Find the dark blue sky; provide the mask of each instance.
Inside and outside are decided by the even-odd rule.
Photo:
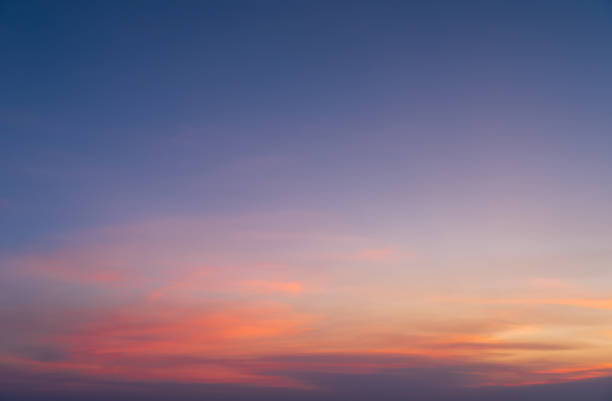
[[[371,191],[384,191],[399,185],[392,176],[421,189],[419,182],[433,180],[440,187],[463,177],[441,177],[438,170],[453,169],[470,176],[502,153],[510,160],[525,149],[534,149],[559,164],[572,158],[607,161],[612,56],[609,45],[612,30],[610,5],[606,2],[553,1],[383,2],[223,1],[69,2],[4,1],[0,10],[2,46],[0,116],[2,135],[2,249],[29,242],[54,231],[111,220],[181,212],[208,213],[276,208],[346,208],[373,212],[355,200],[369,197],[356,187],[355,177],[368,179]],[[257,158],[262,170],[243,175],[229,171],[234,164]]]

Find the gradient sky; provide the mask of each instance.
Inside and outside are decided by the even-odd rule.
[[[5,1],[0,7],[0,399],[41,400],[372,400],[609,400],[612,394],[612,3],[604,0],[458,1]]]

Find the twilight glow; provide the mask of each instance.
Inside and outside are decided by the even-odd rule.
[[[516,399],[605,401],[612,397],[612,82],[612,6],[606,1],[421,2],[399,1],[260,1],[58,2],[8,1],[0,5],[1,86],[0,121],[0,400],[414,400],[418,401]]]

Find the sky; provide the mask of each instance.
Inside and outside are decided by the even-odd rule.
[[[0,400],[225,400],[229,401],[396,400],[565,400],[604,401],[612,398],[612,113],[612,3],[605,0],[377,1],[230,0],[222,1],[64,1],[2,0],[0,8]]]

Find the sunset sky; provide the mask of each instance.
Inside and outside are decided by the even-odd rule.
[[[0,400],[225,400],[229,401],[400,400],[429,401],[469,400],[608,401],[612,392],[612,3],[605,0],[425,1],[249,0],[205,1],[33,1],[4,0],[0,10]]]

